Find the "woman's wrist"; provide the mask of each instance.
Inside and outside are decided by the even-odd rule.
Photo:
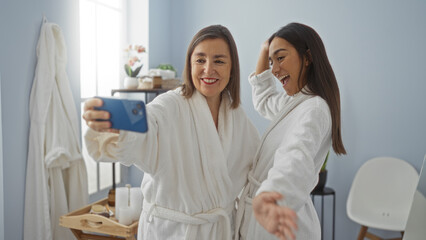
[[[261,49],[258,60],[256,68],[256,75],[257,75],[269,69],[269,44],[268,42],[264,42],[261,47]]]

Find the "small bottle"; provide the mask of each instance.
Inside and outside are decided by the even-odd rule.
[[[115,188],[113,188],[109,190],[108,195],[108,205],[114,207],[115,205]]]

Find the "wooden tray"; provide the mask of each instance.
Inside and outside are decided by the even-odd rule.
[[[124,238],[130,240],[134,240],[137,233],[138,225],[138,221],[133,222],[130,226],[121,224],[116,220],[115,216],[115,207],[108,207],[113,213],[114,211],[114,216],[109,218],[102,216],[90,213],[91,206],[97,204],[103,205],[107,205],[108,199],[106,198],[99,201],[67,214],[60,217],[60,226],[66,227],[70,229],[76,237],[78,239],[120,239]],[[83,231],[112,235],[111,236],[107,236],[84,233]]]

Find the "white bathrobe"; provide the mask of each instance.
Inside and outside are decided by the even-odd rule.
[[[30,99],[30,116],[31,122],[30,129],[25,198],[24,235],[24,240],[53,240],[74,239],[72,232],[66,228],[59,226],[59,217],[87,204],[88,198],[87,173],[85,164],[81,152],[77,113],[65,70],[67,57],[65,44],[61,30],[58,25],[44,21],[41,30],[37,48],[37,55],[38,59]]]
[[[230,98],[227,93],[222,94],[222,100],[219,111],[218,130],[215,125],[205,98],[196,90],[190,99],[183,98],[178,89],[160,95],[147,105],[148,130],[146,134],[123,131],[119,134],[101,133],[89,129],[85,137],[88,151],[95,159],[105,161],[118,161],[126,165],[133,164],[145,172],[141,187],[144,197],[143,209],[139,224],[138,239],[149,240],[177,239],[230,240],[233,232],[233,211],[236,199],[246,181],[246,177],[252,163],[255,152],[259,142],[259,135],[241,107],[230,109]]]
[[[317,183],[319,172],[327,153],[331,146],[331,115],[327,104],[322,98],[309,96],[300,92],[290,97],[284,92],[277,91],[274,78],[270,69],[258,75],[250,75],[249,80],[253,90],[253,100],[256,110],[265,117],[273,121],[263,136],[256,156],[254,165],[249,174],[249,181],[239,202],[236,220],[236,231],[240,232],[242,240],[251,239],[277,239],[274,235],[268,233],[256,220],[253,213],[251,204],[252,198],[262,192],[274,191],[283,194],[284,200],[279,200],[280,205],[289,207],[297,213],[299,229],[296,233],[296,240],[311,240],[320,239],[321,233],[318,217],[310,197],[310,193]],[[237,233],[235,239],[239,239]]]

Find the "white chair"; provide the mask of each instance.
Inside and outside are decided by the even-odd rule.
[[[366,237],[370,239],[382,239],[372,233],[368,232],[368,228],[372,228],[393,231],[404,232],[412,201],[413,197],[418,181],[419,176],[416,170],[410,164],[403,160],[387,157],[377,157],[369,160],[362,165],[356,174],[351,187],[347,201],[347,214],[350,219],[362,226],[358,236],[358,240],[362,240]]]
[[[419,181],[417,187],[417,189],[414,195],[413,201],[407,223],[403,240],[414,240],[425,239],[426,235],[426,155],[425,155],[419,177]]]

